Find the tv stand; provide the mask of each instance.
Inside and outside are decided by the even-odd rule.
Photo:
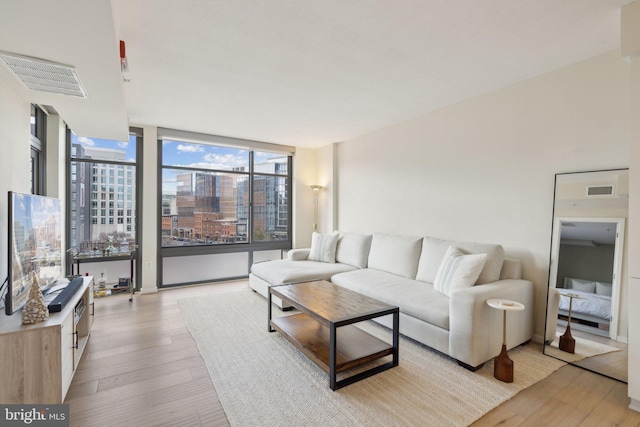
[[[23,325],[21,311],[11,315],[0,315],[0,375],[2,375],[2,387],[0,387],[0,401],[4,404],[61,404],[64,400],[88,340],[93,322],[94,307],[93,300],[93,276],[84,276],[82,285],[60,312],[50,313],[49,318],[35,325]]]

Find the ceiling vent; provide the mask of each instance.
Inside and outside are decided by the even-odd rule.
[[[10,53],[0,52],[0,59],[4,66],[23,84],[29,89],[32,90],[57,94],[82,98],[87,98],[87,94],[76,72],[75,67],[36,58],[28,57]]]
[[[595,185],[593,186],[588,186],[587,189],[587,196],[613,196],[614,194],[614,185]]]

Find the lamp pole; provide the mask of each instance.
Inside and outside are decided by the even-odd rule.
[[[312,189],[314,194],[313,198],[314,208],[314,216],[313,231],[317,231],[318,229],[318,194],[319,190],[323,188],[322,186],[318,185],[310,185],[311,189]]]

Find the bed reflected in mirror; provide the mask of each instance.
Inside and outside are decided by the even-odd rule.
[[[625,221],[628,215],[628,169],[560,174],[556,174],[547,312],[544,353],[548,355],[627,383],[627,306],[624,302],[627,294],[627,260],[625,246]]]

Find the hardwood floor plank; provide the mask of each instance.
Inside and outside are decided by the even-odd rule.
[[[97,391],[99,380],[95,380],[84,383],[77,383],[73,382],[66,396],[66,402],[83,397],[88,396],[93,396]]]
[[[122,355],[130,355],[141,350],[170,345],[175,343],[175,340],[170,336],[154,339],[156,340],[138,342],[125,345],[115,346],[105,346],[105,348],[99,348],[95,346],[90,349],[87,347],[86,353],[87,357],[87,360],[95,361],[109,359],[112,357]]]
[[[159,372],[166,373],[177,372],[199,365],[202,361],[197,357],[190,357],[188,358],[180,357],[166,363],[152,366],[146,368],[129,371],[116,375],[100,379],[98,387],[98,393],[109,389],[150,379],[157,377]]]
[[[582,371],[580,375],[571,383],[571,391],[563,393],[557,398],[560,400],[571,405],[582,409],[589,412],[612,390],[617,381],[601,376],[599,381],[593,381],[592,374],[587,371]]]
[[[507,427],[513,427],[521,425],[524,422],[525,418],[510,411],[502,407],[498,407],[473,424],[475,427],[492,427],[496,426]]]
[[[537,383],[528,388],[521,391],[516,398],[511,399],[500,406],[526,419],[541,408],[562,391],[566,388],[567,384],[572,382],[576,378],[583,372],[581,369],[568,365],[566,365],[544,380]]]
[[[69,399],[69,403],[73,405],[75,410],[82,411],[91,408],[94,399],[98,399],[102,404],[109,405],[117,405],[120,401],[129,399],[144,394],[147,398],[147,407],[151,407],[150,401],[151,391],[167,387],[176,386],[183,383],[187,383],[193,380],[189,369],[183,369],[173,372],[156,375],[155,377],[133,383],[130,383],[117,388],[112,388],[99,391],[92,395],[82,395]]]
[[[552,399],[541,408],[526,419],[521,425],[521,427],[559,426],[566,427],[572,427],[577,426],[588,416],[588,411],[569,404],[558,399]]]
[[[150,403],[151,407],[161,406],[174,401],[182,399],[188,399],[201,395],[199,394],[215,392],[210,379],[205,377],[193,380],[169,387],[165,387],[161,389],[153,391],[149,394],[151,398]]]
[[[580,427],[620,426],[640,426],[640,413],[634,411],[628,408],[630,400],[627,394],[627,387],[621,383],[617,383],[609,393],[599,403],[580,425]]]

